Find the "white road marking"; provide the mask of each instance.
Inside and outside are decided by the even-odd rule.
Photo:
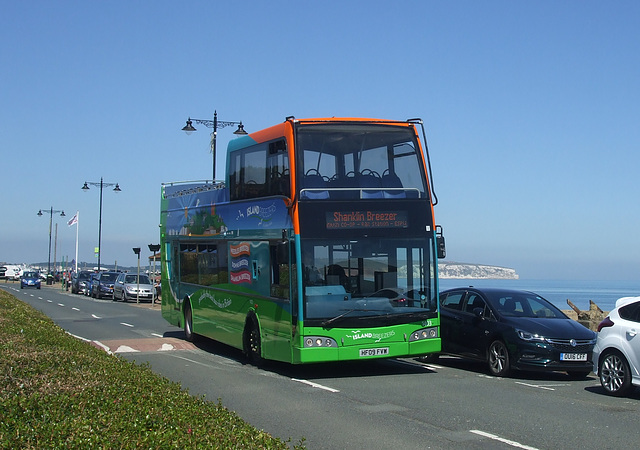
[[[78,308],[74,307],[72,307],[72,310],[76,311],[80,311]]]
[[[315,388],[317,388],[329,391],[335,393],[340,392],[339,390],[315,383],[307,380],[291,378],[292,381],[303,383]]]
[[[499,436],[478,430],[470,430],[471,433],[477,434],[481,436],[501,442],[514,447],[530,450],[538,450],[537,448],[525,445],[514,441],[499,437]]]
[[[64,304],[60,303],[58,303],[58,306],[62,307],[66,306]]]
[[[103,344],[99,341],[93,340],[95,341],[91,341],[103,349],[109,354],[111,355],[112,353],[109,348],[109,347]]]
[[[550,385],[538,385],[521,382],[516,382],[514,383],[522,385],[524,386],[536,388],[546,390],[555,391],[554,387],[567,386],[566,384]]]
[[[124,326],[130,327],[134,327],[134,325],[123,322],[119,323]]]
[[[90,340],[81,336],[75,335],[71,333],[68,332],[66,333],[73,337],[81,340],[87,342],[91,342]]]
[[[428,364],[419,362],[408,361],[402,360],[395,360],[396,363],[401,364],[408,365],[414,367],[418,367],[423,368],[429,370],[435,370],[433,369],[439,366],[432,365]]]
[[[92,317],[96,319],[100,319],[102,318],[94,314],[92,314]]]
[[[124,345],[122,345],[118,347],[114,353],[126,353],[139,352],[139,350],[134,349],[131,347]]]
[[[151,333],[152,336],[154,336],[162,338],[164,337],[163,335],[155,333]]]

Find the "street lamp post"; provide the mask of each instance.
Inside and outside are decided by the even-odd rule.
[[[54,210],[52,206],[49,210],[44,209],[44,213],[50,214],[49,235],[48,260],[47,283],[49,280],[49,276],[51,273],[51,252],[52,230],[52,219],[54,214],[59,213],[61,217],[65,217],[64,210]],[[43,211],[42,209],[37,213],[38,217],[43,215]]]
[[[104,182],[102,176],[99,182],[89,182],[85,181],[82,190],[86,192],[90,189],[88,185],[100,187],[99,206],[99,230],[98,253],[98,272],[100,271],[101,239],[102,208],[103,190],[104,187],[109,187],[114,186],[116,187],[112,190],[117,193],[121,191],[118,183],[108,183]]]
[[[138,260],[137,269],[137,284],[136,299],[136,303],[139,303],[140,280],[139,278],[140,274],[140,256],[141,248],[137,247],[133,248],[133,252],[137,255]]]
[[[210,145],[213,158],[213,181],[215,184],[216,176],[216,145],[217,129],[229,126],[238,125],[238,129],[233,133],[237,135],[246,135],[248,134],[244,129],[242,122],[217,121],[217,111],[214,111],[214,120],[191,119],[190,116],[186,122],[186,126],[181,129],[189,135],[197,129],[193,127],[193,122],[204,125],[209,128],[212,128],[211,139]]]
[[[149,244],[148,247],[151,252],[153,252],[153,266],[152,277],[153,275],[152,282],[153,289],[152,294],[152,304],[155,305],[156,291],[155,283],[156,279],[155,269],[156,265],[156,254],[160,249],[161,246],[158,244]]]

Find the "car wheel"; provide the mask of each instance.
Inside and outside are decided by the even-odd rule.
[[[195,338],[193,331],[193,323],[191,307],[187,306],[184,313],[184,323],[185,337],[188,342],[193,342]]]
[[[490,346],[488,351],[489,355],[488,360],[490,372],[493,376],[502,377],[506,376],[510,370],[510,364],[508,351],[505,344],[499,340],[495,340]]]
[[[244,353],[252,364],[258,366],[262,363],[261,346],[261,340],[259,327],[256,316],[251,315],[246,321],[244,333]]]
[[[631,376],[629,364],[624,356],[620,353],[616,351],[611,351],[601,358],[598,372],[601,384],[607,393],[614,396],[624,396],[631,390]]]

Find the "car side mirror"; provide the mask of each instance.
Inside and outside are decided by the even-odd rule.
[[[484,308],[478,307],[475,308],[474,307],[472,311],[475,317],[482,319],[484,316],[483,317]]]

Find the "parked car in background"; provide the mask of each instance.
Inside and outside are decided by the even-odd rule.
[[[512,369],[554,371],[564,371],[574,378],[584,378],[591,373],[593,365],[591,357],[596,338],[596,334],[576,321],[571,319],[547,300],[532,292],[513,290],[469,287],[449,290],[440,293],[442,353],[449,354],[487,362],[491,374],[495,376],[506,376]]]
[[[6,272],[7,268],[4,266],[0,266],[0,279],[6,279]]]
[[[32,271],[25,271],[20,278],[20,285],[21,289],[28,287],[33,287],[41,290],[41,280],[38,272]]]
[[[91,297],[96,298],[108,297],[113,298],[113,289],[115,281],[120,273],[118,272],[100,272],[96,274],[93,274],[93,278],[91,286]]]
[[[593,352],[594,372],[598,375],[601,384],[607,394],[615,396],[623,396],[629,393],[634,386],[640,386],[640,297],[624,297],[617,301],[615,307],[603,321],[598,325],[597,341]]]
[[[90,289],[91,276],[92,272],[88,271],[73,272],[71,283],[71,289],[72,293],[77,294],[83,294]]]
[[[113,300],[121,300],[125,302],[129,300],[147,300],[152,301],[154,298],[154,287],[149,278],[146,274],[140,274],[139,281],[137,274],[127,273],[120,273],[115,281],[113,291]]]
[[[5,265],[5,278],[9,280],[17,281],[20,280],[23,271],[21,266],[17,265]]]
[[[89,296],[91,296],[91,292],[92,294],[94,280],[97,275],[97,273],[91,272],[89,276],[89,278],[86,284],[86,288],[84,294],[84,295]]]

